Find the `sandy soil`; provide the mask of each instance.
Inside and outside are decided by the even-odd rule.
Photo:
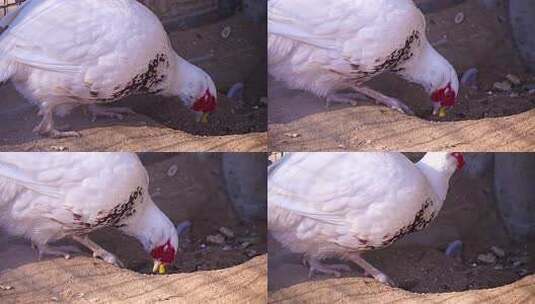
[[[266,95],[265,40],[260,38],[265,29],[249,21],[239,14],[231,18],[193,29],[173,31],[170,36],[175,48],[181,56],[200,66],[210,73],[218,86],[220,103],[218,109],[211,117],[208,126],[195,123],[193,114],[177,100],[155,96],[141,96],[131,97],[113,105],[131,107],[138,114],[127,117],[122,121],[111,119],[101,119],[94,123],[80,108],[64,118],[57,119],[57,124],[60,128],[67,128],[82,132],[82,139],[49,139],[33,134],[32,130],[39,121],[36,108],[32,106],[9,85],[0,88],[3,105],[1,113],[0,150],[7,151],[24,151],[28,150],[41,151],[61,150],[78,151],[113,151],[122,150],[145,151],[265,151],[267,139],[266,130],[267,105],[260,99]],[[229,88],[237,82],[245,83],[245,93],[242,102],[232,101],[224,96]],[[230,37],[226,39],[221,38],[221,31],[227,26],[232,29]]]
[[[384,93],[404,100],[416,113],[416,117],[402,115],[369,101],[358,102],[357,106],[335,105],[325,110],[324,101],[308,93],[286,89],[282,83],[271,80],[269,84],[269,128],[271,149],[281,151],[310,150],[386,150],[421,151],[454,149],[464,151],[535,151],[535,95],[529,94],[526,86],[535,84],[535,78],[529,75],[519,58],[510,37],[507,14],[503,0],[498,10],[483,10],[476,1],[465,1],[464,3],[428,14],[428,38],[436,47],[455,67],[460,74],[472,67],[478,68],[479,74],[474,88],[461,88],[459,105],[444,119],[439,121],[431,116],[431,102],[423,90],[392,75],[383,75],[370,82],[370,86]],[[509,92],[499,92],[493,89],[494,82],[504,81],[507,74],[513,74],[519,77],[523,83]],[[459,11],[465,14],[465,21],[459,25],[452,22]]]
[[[331,280],[332,276],[322,275],[315,275],[309,280],[307,268],[301,264],[301,256],[294,254],[283,248],[273,238],[268,238],[269,256],[269,291],[275,295],[274,299],[283,299],[291,293],[302,300],[314,294],[319,285],[326,287],[332,284],[355,284],[355,290],[347,295],[379,294],[386,291],[397,298],[401,295],[410,295],[400,290],[412,291],[415,299],[417,293],[439,293],[484,290],[512,283],[534,272],[535,265],[530,257],[535,253],[535,242],[515,243],[508,238],[496,209],[491,190],[491,173],[476,175],[469,167],[453,177],[448,195],[440,214],[426,230],[411,234],[386,248],[369,252],[364,255],[367,260],[392,278],[400,288],[393,289],[378,287],[367,278],[363,277],[362,271],[358,266],[352,265],[352,272],[344,274],[347,280]],[[478,255],[489,253],[493,245],[505,250],[505,256],[490,264],[486,264],[478,260]],[[444,251],[455,239],[463,242],[463,253],[457,257],[445,256]],[[335,287],[333,291],[333,299],[338,296],[339,291]],[[466,157],[469,165],[472,155]],[[420,155],[411,155],[414,160]]]
[[[369,279],[358,280],[348,279],[329,280],[318,282],[303,283],[274,293],[269,295],[269,303],[340,303],[385,304],[390,303],[409,304],[432,303],[442,303],[447,304],[470,303],[508,304],[513,303],[530,303],[535,291],[535,276],[532,275],[512,284],[493,289],[479,290],[474,290],[463,292],[454,292],[435,294],[417,294],[390,288]]]
[[[90,237],[104,248],[117,255],[128,269],[121,269],[90,258],[90,253],[84,249],[71,260],[66,261],[62,258],[47,258],[39,263],[28,241],[9,237],[0,231],[0,285],[13,286],[15,290],[0,290],[1,303],[30,302],[31,296],[49,299],[54,296],[63,301],[74,301],[79,293],[86,294],[85,301],[128,301],[129,296],[142,303],[173,298],[177,298],[176,302],[192,301],[199,302],[220,294],[221,300],[257,303],[265,303],[266,279],[266,257],[256,257],[266,253],[266,221],[246,223],[238,219],[226,192],[221,169],[221,154],[157,154],[148,153],[140,155],[148,170],[151,181],[149,192],[160,208],[177,224],[187,220],[192,223],[190,231],[181,236],[181,249],[173,266],[169,268],[169,276],[141,275],[151,273],[152,262],[150,257],[136,240],[112,229],[95,232]],[[207,236],[217,234],[221,227],[229,228],[236,235],[232,238],[227,238],[224,244],[212,244],[206,241]],[[168,169],[176,164],[179,168],[175,176],[167,176]],[[206,270],[229,269],[217,272],[206,272]],[[70,283],[63,285],[67,277]]]

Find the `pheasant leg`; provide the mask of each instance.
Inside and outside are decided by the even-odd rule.
[[[348,256],[348,259],[361,267],[365,272],[369,274],[377,280],[390,286],[395,287],[396,285],[393,280],[392,280],[385,274],[377,269],[362,258],[359,254],[355,253]]]
[[[119,267],[124,267],[124,265],[116,256],[104,249],[100,246],[91,240],[86,236],[72,236],[73,239],[89,249],[93,252],[93,258],[99,258],[109,263]]]
[[[386,105],[386,106],[405,114],[414,115],[414,112],[406,105],[401,101],[395,98],[387,96],[379,92],[367,87],[363,86],[356,86],[352,88],[357,92],[369,97],[376,101],[378,103]]]
[[[326,264],[322,263],[321,259],[316,257],[306,256],[304,259],[305,264],[309,265],[309,279],[316,273],[331,275],[333,275],[336,277],[340,277],[342,272],[350,272],[351,268],[347,265],[343,264]]]
[[[99,117],[104,117],[122,120],[124,117],[124,115],[128,115],[135,114],[135,112],[129,108],[125,107],[115,107],[111,108],[93,104],[88,106],[88,108],[91,113],[92,117],[92,121],[95,122],[98,116]]]

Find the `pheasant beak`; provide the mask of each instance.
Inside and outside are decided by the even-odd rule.
[[[165,264],[158,260],[154,260],[153,273],[165,274],[167,272]]]
[[[208,112],[204,112],[201,114],[199,113],[197,117],[197,123],[207,124],[208,122],[209,114]]]
[[[447,108],[445,107],[441,107],[439,110],[438,116],[440,117],[438,118],[443,118],[447,116]]]
[[[433,115],[436,116],[438,115],[439,118],[443,118],[447,116],[447,107],[438,105],[436,106],[435,106],[433,111]]]

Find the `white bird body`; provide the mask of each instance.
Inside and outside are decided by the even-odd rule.
[[[0,225],[10,234],[28,238],[41,250],[47,251],[48,243],[67,237],[85,237],[88,233],[106,227],[115,227],[127,234],[137,238],[148,252],[168,242],[176,249],[178,245],[177,233],[173,224],[153,202],[148,192],[149,178],[145,169],[135,154],[125,153],[0,153]]]
[[[27,0],[19,10],[5,17],[8,28],[0,35],[0,83],[11,79],[17,89],[30,101],[40,107],[43,117],[50,112],[66,113],[72,107],[83,104],[109,103],[130,95],[139,94],[157,94],[180,97],[186,105],[198,111],[211,110],[195,105],[200,99],[212,96],[215,104],[216,89],[209,75],[177,55],[159,19],[146,7],[134,0],[111,0],[107,1],[77,0]]]
[[[344,258],[355,253],[387,246],[405,234],[425,228],[438,214],[446,197],[450,177],[455,172],[457,164],[456,158],[447,153],[428,153],[419,163],[414,164],[401,154],[397,153],[294,153],[285,156],[270,169],[268,184],[268,224],[271,235],[291,251],[315,258],[338,257]]]
[[[277,79],[283,81],[291,88],[307,90],[321,97],[327,97],[345,89],[358,89],[363,83],[384,72],[393,72],[412,82],[420,84],[431,94],[448,87],[456,93],[458,89],[457,74],[451,65],[431,46],[426,37],[426,25],[424,16],[411,0],[269,0],[268,5],[268,37],[269,73]],[[361,93],[377,99],[386,98],[381,95],[370,93],[364,89]]]

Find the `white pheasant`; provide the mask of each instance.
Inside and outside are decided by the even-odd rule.
[[[420,84],[431,96],[435,115],[445,116],[447,108],[455,105],[459,87],[458,75],[452,65],[431,46],[426,37],[426,25],[424,16],[411,0],[268,0],[268,35],[269,73],[277,79],[283,81],[291,88],[306,90],[327,99],[327,105],[331,102],[343,102],[354,103],[361,95],[353,93],[343,93],[348,89],[366,96],[399,111],[412,114],[411,110],[402,102],[394,98],[386,96],[365,86],[365,82],[384,72],[393,72],[410,81]]]
[[[54,126],[53,114],[65,115],[75,106],[88,105],[95,118],[100,115],[119,118],[132,111],[125,108],[106,108],[96,104],[110,103],[127,96],[137,94],[157,94],[173,97],[179,97],[186,106],[196,112],[206,114],[215,110],[217,93],[214,82],[207,73],[183,59],[175,52],[159,19],[146,7],[134,0],[110,0],[104,1],[82,0],[27,0],[19,10],[12,12],[0,20],[0,28],[5,29],[0,35],[0,84],[10,79],[17,90],[40,109],[39,113],[43,118],[34,131],[54,137],[79,136],[77,132],[72,131],[66,132],[57,130]]]
[[[406,234],[425,228],[439,213],[448,192],[449,180],[455,171],[464,165],[463,155],[459,153],[428,153],[416,165],[399,153],[293,153],[284,156],[279,162],[270,167],[268,182],[268,225],[270,234],[292,252],[304,254],[304,259],[310,267],[310,276],[315,272],[320,272],[339,276],[341,271],[348,270],[347,265],[329,265],[321,263],[324,258],[335,257],[354,262],[379,281],[394,285],[392,280],[368,263],[359,255],[363,252],[387,246]]]
[[[56,255],[69,257],[70,253],[68,247],[53,247],[48,243],[64,238],[71,238],[93,251],[93,255],[115,265],[122,266],[121,262],[114,256],[89,239],[87,235],[91,232],[106,227],[115,227],[126,234],[137,238],[154,259],[155,269],[165,272],[165,266],[173,262],[178,248],[177,230],[171,221],[153,202],[148,192],[149,180],[147,172],[136,155],[129,153],[0,153],[0,226],[10,234],[29,238],[37,248],[40,258],[44,255]]]

